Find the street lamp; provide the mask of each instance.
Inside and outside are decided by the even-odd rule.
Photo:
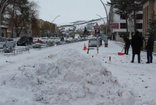
[[[102,0],[100,0],[105,10],[106,15],[107,19],[106,32],[105,43],[105,47],[109,46],[108,45],[108,34],[107,36],[108,32],[108,16],[107,12],[106,7]]]
[[[107,19],[107,25],[108,23],[108,16],[107,12],[106,7],[102,0],[100,0],[105,10]],[[108,24],[106,27],[106,36],[107,34],[108,30],[107,32],[108,28]]]
[[[59,15],[57,16],[53,19],[52,23],[52,25],[54,21],[59,17],[61,16]],[[50,29],[50,33],[52,34],[51,30],[52,26],[51,24]],[[55,29],[54,31],[54,33],[56,29],[55,28],[56,28],[54,24],[54,29]]]
[[[106,25],[105,22],[104,18],[105,18],[107,17],[102,18],[99,14],[95,14],[98,16],[103,20],[104,24],[105,25]]]
[[[60,17],[60,15],[57,16],[53,19],[52,24],[54,22],[56,18]]]

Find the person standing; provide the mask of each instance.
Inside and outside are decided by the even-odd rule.
[[[140,55],[142,44],[142,40],[139,32],[137,30],[134,36],[133,36],[131,41],[132,49],[132,59],[131,63],[133,63],[134,62],[135,54],[139,55],[138,56],[138,63],[140,63]]]
[[[151,34],[149,35],[148,36],[148,40],[146,48],[147,52],[147,62],[145,63],[149,64],[147,63],[152,63],[153,58],[152,54],[154,45],[154,39],[153,39]]]
[[[125,47],[125,51],[124,54],[128,55],[130,45],[130,41],[128,37],[126,36],[124,36]]]

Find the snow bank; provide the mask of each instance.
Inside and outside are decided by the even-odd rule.
[[[43,57],[42,61],[37,61],[29,65],[24,65],[14,72],[3,75],[0,79],[0,95],[1,93],[0,100],[0,105],[57,105],[132,105],[136,102],[134,96],[131,91],[127,91],[122,87],[118,83],[117,78],[113,77],[110,71],[109,71],[101,65],[100,61],[95,60],[85,56],[74,50],[66,50],[62,53],[60,52],[56,54],[47,55],[47,57]]]

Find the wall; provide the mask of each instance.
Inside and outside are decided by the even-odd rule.
[[[154,52],[156,52],[156,42],[155,40],[154,47]]]

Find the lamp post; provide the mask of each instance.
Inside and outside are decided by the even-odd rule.
[[[109,46],[108,45],[108,38],[107,40],[108,37],[104,35],[102,35],[102,38],[105,43],[105,47]],[[100,15],[96,14],[98,16],[103,20],[104,24],[105,25],[106,25],[104,20],[104,18],[108,18],[106,17],[102,18]],[[105,32],[107,32],[107,28],[106,31]],[[106,33],[104,34],[108,35]],[[104,29],[105,31],[105,26]],[[106,26],[106,27],[107,27],[108,26]]]
[[[108,34],[107,36],[108,32],[108,16],[107,12],[106,7],[102,0],[100,0],[105,10],[106,15],[107,19],[106,32],[105,43],[105,47],[108,47]]]
[[[102,0],[100,0],[105,10],[107,19],[107,25],[108,23],[108,16],[107,12],[106,7]],[[108,30],[107,32],[108,28],[108,24],[106,27],[106,36],[107,34]]]
[[[105,22],[104,18],[105,18],[107,17],[102,18],[99,14],[95,14],[98,16],[103,20],[104,25],[106,25]]]
[[[9,0],[6,0],[2,6],[0,10],[0,36],[2,36],[2,31],[1,27],[2,17],[2,12],[5,6],[8,1]]]
[[[57,16],[53,19],[52,23],[52,25],[54,21],[59,17],[61,16],[59,15]],[[52,26],[51,24],[50,29],[50,33],[52,34],[51,30]],[[56,29],[55,28],[56,28],[54,24],[54,29],[55,29],[54,31],[54,33]]]

